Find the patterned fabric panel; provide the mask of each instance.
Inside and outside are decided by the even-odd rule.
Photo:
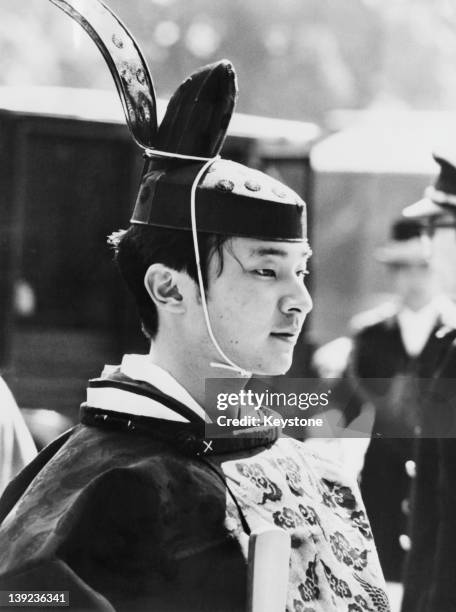
[[[282,437],[267,450],[242,458],[226,461],[221,465],[228,483],[235,495],[252,530],[271,523],[290,532],[292,545],[287,612],[389,612],[389,606],[382,574],[369,525],[356,483],[348,481],[341,475],[339,465],[308,450],[305,443]],[[231,526],[239,521],[239,514],[233,505],[228,504]]]

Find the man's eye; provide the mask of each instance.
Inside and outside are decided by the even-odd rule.
[[[274,270],[270,269],[257,269],[253,272],[257,275],[263,277],[275,277],[276,275]]]

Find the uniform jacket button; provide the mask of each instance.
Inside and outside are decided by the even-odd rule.
[[[403,513],[404,514],[408,516],[410,513],[410,500],[408,499],[403,499],[401,503],[401,509]]]
[[[410,537],[404,534],[403,534],[399,536],[399,543],[402,549],[407,552],[410,551],[411,547],[412,546]]]
[[[411,478],[415,478],[416,476],[416,465],[415,461],[411,460],[409,460],[405,462],[405,468],[407,475]]]

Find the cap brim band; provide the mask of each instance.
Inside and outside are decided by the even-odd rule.
[[[196,219],[198,231],[225,235],[257,238],[266,240],[305,241],[307,232],[305,206],[300,204],[283,204],[231,193],[197,188],[196,193]],[[143,224],[176,229],[191,230],[190,199],[190,188],[186,185],[163,183],[159,181],[155,185],[153,193],[140,194],[130,223]]]

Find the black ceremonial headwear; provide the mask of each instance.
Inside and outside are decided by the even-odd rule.
[[[205,232],[283,241],[301,241],[306,239],[306,218],[305,203],[296,193],[278,181],[260,172],[234,162],[218,158],[234,109],[237,92],[235,72],[229,61],[225,60],[203,67],[186,79],[172,97],[161,125],[157,125],[154,86],[146,63],[136,43],[129,32],[107,6],[99,0],[50,0],[78,22],[88,33],[97,45],[104,57],[114,78],[131,134],[137,145],[142,149],[147,160],[131,222],[148,225]]]

